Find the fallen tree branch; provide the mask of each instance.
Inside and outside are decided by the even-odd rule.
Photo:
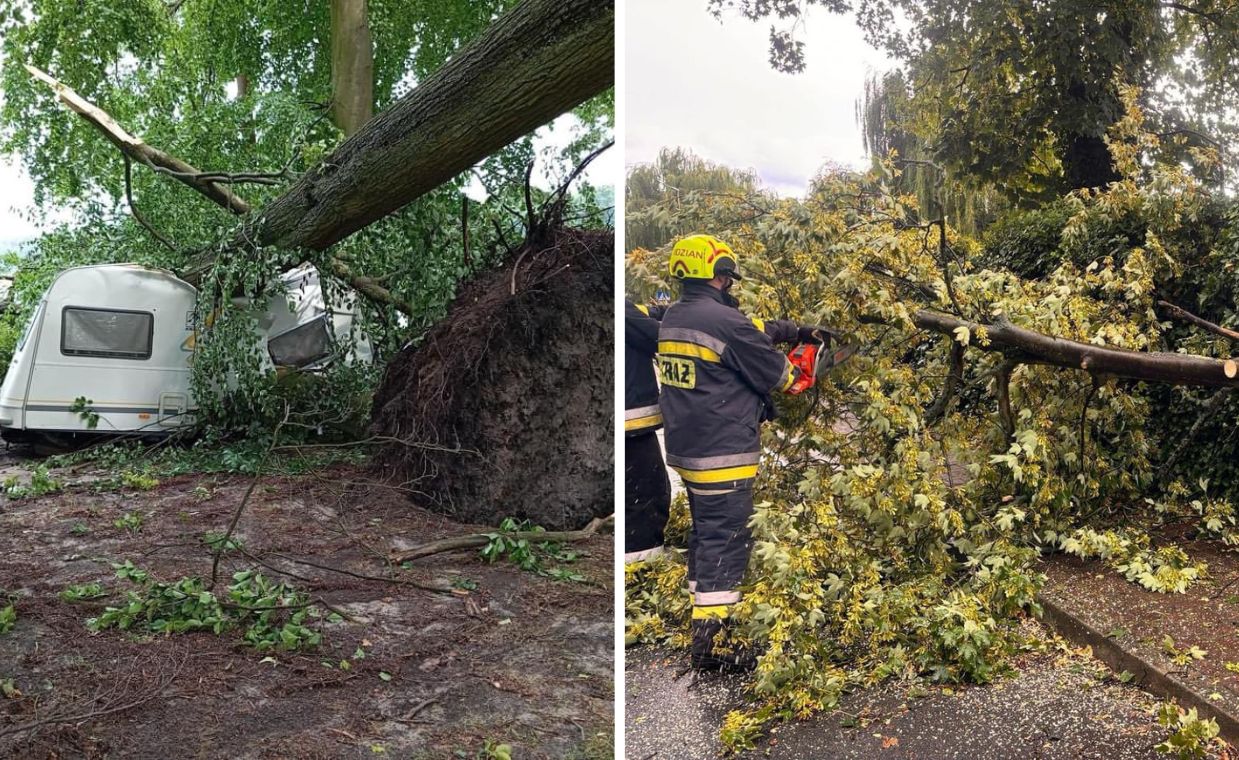
[[[252,209],[251,205],[227,188],[213,181],[197,178],[204,173],[184,161],[149,145],[139,138],[130,134],[107,113],[46,72],[29,64],[25,64],[25,68],[33,77],[49,86],[66,106],[84,118],[98,130],[126,156],[133,160],[157,170],[162,169],[187,186],[224,208],[238,215],[248,214]]]
[[[930,426],[944,415],[963,381],[963,360],[965,347],[957,341],[952,340],[950,344],[949,358],[950,368],[940,395],[925,413],[925,423]]]
[[[1009,446],[1015,436],[1015,420],[1010,401],[1010,382],[1012,373],[1018,364],[1010,360],[1005,360],[1000,366],[995,380],[996,386],[999,416],[1007,443]]]
[[[176,252],[176,247],[141,216],[133,202],[131,189],[130,162],[138,162],[159,173],[170,177],[235,215],[242,216],[252,212],[251,204],[222,185],[236,181],[252,182],[287,175],[293,158],[279,173],[230,174],[223,172],[202,172],[180,159],[151,146],[122,128],[112,116],[45,72],[27,64],[26,69],[37,79],[49,85],[69,108],[83,117],[119,149],[125,162],[126,196],[135,219],[162,243]],[[367,298],[378,303],[389,304],[406,315],[413,316],[414,308],[371,277],[355,274],[345,262],[333,255],[327,262],[331,272]]]
[[[1101,387],[1101,383],[1098,377],[1094,376],[1092,385],[1084,400],[1081,411],[1079,423],[1079,470],[1082,475],[1085,471],[1087,466],[1086,448],[1087,444],[1087,412],[1094,397]]]
[[[1204,319],[1176,305],[1165,300],[1158,300],[1156,304],[1172,317],[1195,325],[1211,333],[1239,342],[1239,332],[1226,328]]]
[[[974,340],[970,345],[981,350],[1007,353],[1025,363],[1038,363],[1122,378],[1179,385],[1217,387],[1239,386],[1239,365],[1232,359],[1220,360],[1203,356],[1165,352],[1145,352],[1095,345],[1049,335],[1015,325],[1002,316],[988,324],[981,324],[932,310],[919,310],[910,316],[917,327],[952,336],[959,327],[966,327],[975,336],[979,328],[984,328],[989,340],[985,346]],[[883,322],[879,319],[865,320]]]
[[[132,192],[131,159],[127,154],[122,154],[124,165],[125,194],[132,215],[136,221],[161,243],[170,250],[174,252],[179,252],[178,248],[152,225],[145,218],[138,210],[134,201]]]
[[[338,257],[331,257],[328,262],[333,273],[363,295],[373,301],[389,304],[409,317],[416,316],[414,308],[407,302],[399,298],[373,278],[367,276],[355,274],[347,264]]]
[[[614,515],[603,518],[595,518],[585,528],[575,531],[525,531],[511,532],[495,531],[488,533],[470,534],[436,540],[407,551],[393,554],[392,561],[399,563],[446,552],[487,546],[495,535],[508,539],[535,541],[575,542],[587,540],[597,534],[600,528],[613,524]]]
[[[1234,388],[1227,388],[1219,389],[1206,403],[1192,426],[1180,440],[1175,450],[1159,468],[1164,473],[1171,473],[1181,457],[1188,449],[1190,444],[1195,438],[1206,421],[1213,418],[1217,411],[1231,394]]]
[[[187,655],[177,664],[172,673],[161,679],[157,685],[144,695],[125,702],[92,710],[66,714],[55,714],[30,722],[7,728],[0,729],[0,737],[29,732],[47,725],[80,725],[90,720],[131,710],[158,698],[178,677],[185,663]]]
[[[229,545],[231,537],[235,530],[241,516],[260,480],[263,473],[263,467],[270,456],[276,445],[280,431],[288,419],[290,410],[286,402],[283,419],[276,425],[272,433],[271,441],[258,463],[253,477],[241,501],[233,513],[226,531],[216,547],[213,556],[210,581],[206,590],[212,590],[217,582],[218,568],[221,556]]]
[[[269,552],[268,556],[277,557],[285,561],[352,577],[360,579],[397,585],[405,585],[433,592],[451,594],[454,590],[449,586],[435,585],[413,580],[389,578],[358,573],[293,557],[275,552]]]

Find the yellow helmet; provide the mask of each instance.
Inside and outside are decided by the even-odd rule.
[[[698,234],[680,239],[675,245],[669,259],[669,270],[671,277],[679,279],[698,279],[709,280],[724,273],[737,280],[742,279],[738,271],[738,257],[726,243],[710,235]]]

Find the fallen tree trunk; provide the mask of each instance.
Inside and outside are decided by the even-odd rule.
[[[981,324],[932,310],[920,310],[912,314],[912,321],[918,327],[952,336],[959,327],[966,327],[973,336],[983,326],[989,341],[988,345],[970,341],[970,346],[984,351],[1000,351],[1023,363],[1037,363],[1086,371],[1093,374],[1177,385],[1217,387],[1239,386],[1239,365],[1232,359],[1221,360],[1195,355],[1164,352],[1144,352],[1095,345],[1053,336],[1017,326],[1001,318],[990,324]]]
[[[500,149],[613,85],[614,78],[614,4],[595,0],[525,0],[457,53],[439,70],[341,144],[337,150],[249,220],[224,251],[249,251],[254,245],[278,247],[288,252],[281,268],[288,269],[303,262],[305,249],[320,251],[415,200]],[[67,106],[88,120],[127,156],[188,186],[234,214],[250,214],[252,206],[224,186],[231,174],[203,171],[126,133],[109,115],[46,73],[27,65],[30,74],[49,85]],[[374,280],[347,272],[344,262],[332,262],[337,272],[366,295],[410,311]],[[212,266],[220,248],[214,247],[194,258],[178,275],[197,286]],[[257,180],[270,185],[271,175],[260,175]]]
[[[614,4],[597,0],[525,0],[452,57],[442,68],[372,120],[279,198],[267,205],[238,240],[239,249],[245,240],[289,250],[288,267],[300,263],[300,249],[322,250],[434,189],[484,158],[611,86],[614,80]],[[197,283],[215,260],[213,251],[192,263],[181,276]]]

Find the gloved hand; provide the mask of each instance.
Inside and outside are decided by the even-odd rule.
[[[818,343],[827,347],[831,344],[830,332],[827,328],[820,326],[806,326],[798,327],[797,336],[798,343]]]

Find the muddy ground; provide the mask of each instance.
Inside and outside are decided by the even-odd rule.
[[[560,583],[505,563],[486,564],[473,549],[426,557],[404,570],[388,571],[388,553],[439,538],[480,530],[413,507],[403,494],[370,482],[360,469],[340,466],[302,477],[262,477],[237,530],[247,552],[286,574],[259,567],[267,575],[285,580],[352,618],[334,623],[322,621],[323,643],[313,651],[260,653],[241,645],[239,632],[141,635],[113,630],[91,634],[84,622],[119,597],[71,604],[57,597],[67,585],[98,581],[114,592],[125,588],[108,563],[129,560],[163,580],[210,575],[212,557],[200,538],[208,530],[222,531],[252,479],[240,476],[182,476],[166,480],[150,491],[91,492],[89,472],[74,474],[82,481],[55,495],[0,503],[0,590],[16,600],[17,626],[0,637],[0,684],[12,681],[0,696],[0,756],[26,758],[399,758],[479,757],[487,743],[512,745],[516,758],[600,758],[612,755],[613,643],[610,534],[575,545],[585,555],[570,566],[586,580]],[[320,569],[305,562],[363,575],[381,576],[452,589],[446,593]],[[255,567],[256,561],[234,553],[224,556],[225,572]],[[126,531],[112,524],[127,513],[142,514],[141,532]],[[9,460],[2,469],[21,471],[26,464]]]

